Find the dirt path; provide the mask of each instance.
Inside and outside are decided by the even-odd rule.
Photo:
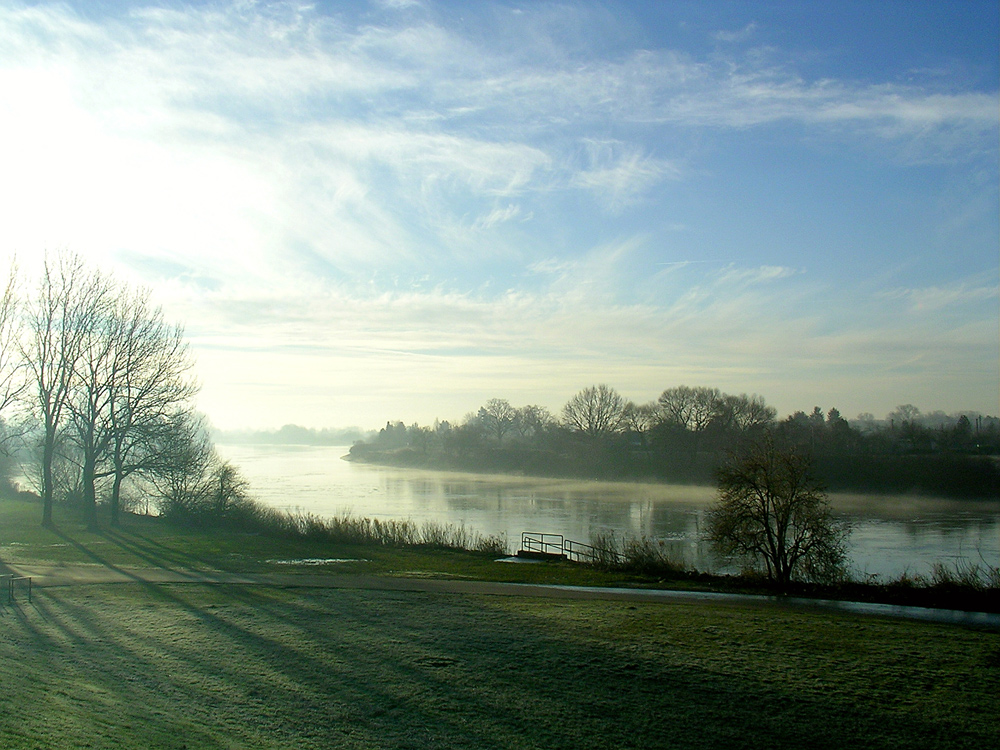
[[[64,586],[125,583],[165,584],[186,583],[229,585],[266,585],[273,586],[420,592],[451,594],[540,597],[565,599],[671,603],[709,603],[729,606],[791,608],[943,623],[996,631],[1000,631],[1000,614],[864,603],[741,594],[644,589],[591,587],[527,584],[416,577],[325,573],[303,573],[248,575],[188,569],[113,567],[94,565],[13,565],[0,565],[0,573],[31,578],[32,586],[40,588]]]

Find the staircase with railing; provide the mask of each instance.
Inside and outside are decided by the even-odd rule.
[[[618,552],[567,539],[563,535],[535,532],[522,532],[520,548],[516,553],[518,557],[531,559],[550,560],[567,560],[576,562],[597,563],[621,563],[621,556]]]

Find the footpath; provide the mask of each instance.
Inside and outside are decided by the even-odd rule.
[[[656,603],[709,603],[728,606],[763,607],[833,612],[940,623],[1000,632],[1000,614],[880,604],[758,595],[646,589],[527,584],[385,575],[364,575],[335,573],[293,573],[250,575],[207,570],[80,565],[0,564],[0,575],[31,577],[32,589],[127,583],[147,584],[258,585],[288,587],[374,590],[481,596],[512,596]]]

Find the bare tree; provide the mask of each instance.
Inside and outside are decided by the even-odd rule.
[[[166,516],[183,517],[191,514],[204,499],[206,492],[206,478],[209,474],[215,453],[203,420],[190,412],[181,412],[163,419],[159,430],[150,436],[156,445],[151,450],[158,458],[158,464],[154,470],[142,473],[143,478],[153,487],[159,497],[160,511]]]
[[[904,404],[896,407],[895,410],[887,415],[886,419],[898,426],[908,425],[916,422],[921,417],[921,410],[912,404]]]
[[[516,409],[514,424],[515,429],[521,438],[526,438],[539,433],[555,421],[550,412],[544,407],[536,405],[527,405]]]
[[[17,428],[11,429],[8,417],[10,409],[21,397],[29,385],[21,352],[20,301],[17,296],[18,274],[16,266],[11,266],[7,284],[0,299],[0,454],[6,454],[9,449],[9,442],[23,433],[23,429]]]
[[[772,425],[778,412],[772,407],[767,405],[763,397],[756,394],[749,396],[745,393],[738,395],[721,395],[717,405],[717,418],[726,428],[745,434],[758,432]]]
[[[82,500],[85,518],[90,529],[97,528],[97,502],[96,483],[104,474],[99,473],[99,466],[107,451],[111,437],[108,419],[111,405],[113,385],[120,375],[122,364],[117,352],[121,332],[116,313],[117,296],[120,292],[111,280],[97,272],[93,272],[85,286],[79,290],[80,299],[75,323],[80,342],[79,350],[73,365],[73,377],[66,406],[71,418],[72,429],[70,435],[79,452],[80,460]]]
[[[249,482],[243,477],[238,468],[229,462],[221,459],[216,455],[212,464],[208,480],[208,494],[210,498],[210,511],[216,518],[221,519],[225,517],[228,511],[249,497]]]
[[[681,385],[665,390],[657,400],[664,420],[696,433],[703,432],[716,416],[722,399],[722,394],[718,389],[705,387],[692,387]]]
[[[624,423],[627,428],[640,435],[644,436],[649,432],[656,423],[660,415],[660,411],[657,402],[651,402],[644,404],[638,404],[630,401],[625,405],[624,412]]]
[[[27,305],[28,332],[22,344],[22,357],[29,371],[35,394],[34,406],[42,429],[41,450],[41,491],[43,503],[43,525],[51,527],[54,489],[53,465],[59,436],[85,339],[85,321],[88,317],[89,289],[95,282],[78,256],[62,253],[53,260],[46,258],[37,294]]]
[[[624,420],[625,401],[619,393],[605,384],[586,388],[574,395],[563,408],[563,419],[565,424],[572,429],[595,439],[609,435],[619,430]]]
[[[186,375],[191,365],[181,329],[165,324],[161,310],[150,305],[148,292],[133,293],[99,271],[87,269],[77,256],[62,254],[52,263],[47,258],[38,294],[29,307],[30,334],[21,352],[37,388],[36,408],[42,428],[42,466],[43,524],[51,525],[54,484],[53,463],[63,429],[78,461],[80,490],[89,527],[97,526],[97,481],[113,476],[111,499],[113,524],[119,521],[122,482],[134,472],[162,468],[165,431],[189,405],[197,387]]]
[[[107,449],[108,474],[113,477],[110,500],[112,525],[118,525],[120,518],[122,483],[135,472],[155,473],[171,462],[169,453],[163,450],[163,432],[171,425],[189,416],[198,385],[188,376],[192,363],[181,327],[165,324],[161,308],[151,308],[148,292],[142,291],[131,296],[121,295],[117,303],[115,357],[117,364],[115,376],[110,385],[107,424],[109,439]]]
[[[161,434],[162,443],[157,455],[161,457],[162,465],[154,472],[144,472],[143,475],[151,486],[159,492],[159,509],[163,515],[173,520],[199,524],[237,521],[248,512],[253,513],[254,504],[250,502],[249,483],[235,466],[220,457],[213,447],[202,419],[188,412],[176,415]]]
[[[848,530],[834,520],[823,489],[810,475],[807,461],[792,451],[777,449],[769,436],[746,450],[744,455],[735,458],[719,472],[719,498],[709,515],[709,538],[718,553],[740,557],[754,565],[762,566],[768,578],[784,589],[795,576],[824,581],[835,577],[842,571]]]
[[[502,444],[504,437],[514,429],[517,412],[506,399],[498,399],[494,398],[487,401],[485,405],[479,409],[478,418],[488,434],[496,438],[498,444]]]

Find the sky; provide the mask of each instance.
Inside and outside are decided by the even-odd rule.
[[[1000,70],[1000,9],[995,1],[669,2],[254,2],[0,2],[0,259],[31,277],[47,252],[70,251],[150,293],[170,321],[183,323],[196,360],[200,408],[218,428],[337,427],[458,420],[493,397],[558,410],[579,389],[605,382],[639,404],[681,384],[763,396],[783,415],[817,406],[883,417],[901,403],[931,410],[1000,413]]]

